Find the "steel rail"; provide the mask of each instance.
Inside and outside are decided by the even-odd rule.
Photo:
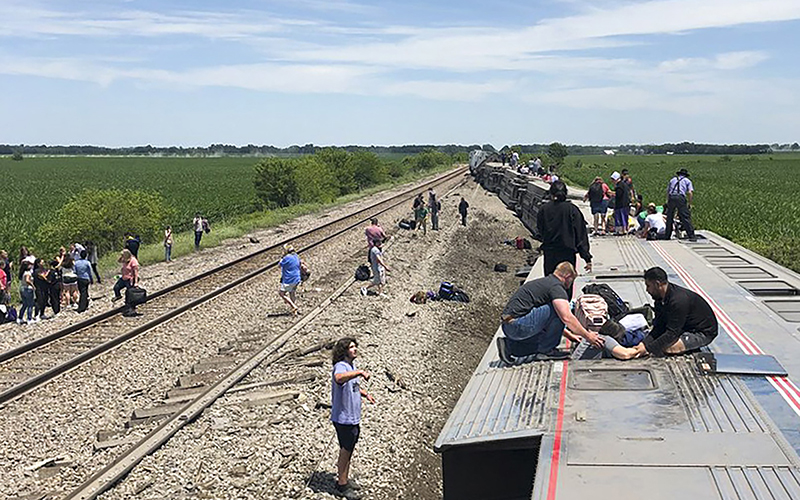
[[[183,427],[197,419],[207,408],[243,379],[253,370],[269,359],[296,334],[309,323],[354,283],[355,279],[351,276],[340,286],[298,322],[268,342],[250,357],[232,369],[219,380],[192,400],[186,403],[183,407],[125,451],[110,464],[97,472],[66,496],[64,500],[93,500],[111,488],[131,471],[142,459],[162,446]],[[447,192],[443,197],[455,191],[464,181]],[[283,355],[279,355],[270,360],[271,364],[281,359]],[[314,247],[321,242],[315,242]]]
[[[274,261],[225,284],[204,295],[179,306],[149,321],[67,360],[0,393],[0,407],[26,394],[65,373],[159,325],[277,266],[280,261]],[[367,217],[359,218],[353,223],[299,249],[298,253],[306,252],[362,224],[371,218],[393,209],[407,201],[410,194],[426,187],[443,183],[461,175],[466,168],[462,167],[425,183],[351,214],[339,218],[326,224],[286,239],[266,248],[227,263],[160,290],[152,294],[151,298],[164,295],[238,264],[280,247],[284,244],[312,234],[322,229],[361,215],[366,212],[372,212]],[[19,351],[15,356],[4,359],[12,359],[71,334],[85,329],[109,318],[122,311],[121,307],[100,314],[90,319],[31,342],[13,351]],[[387,203],[391,204],[374,213],[374,209]],[[26,346],[32,346],[25,350],[21,348]],[[47,337],[48,342],[42,342]]]

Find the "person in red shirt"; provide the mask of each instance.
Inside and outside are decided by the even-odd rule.
[[[371,225],[365,229],[365,234],[367,241],[368,246],[367,257],[368,262],[370,258],[370,252],[373,246],[375,241],[383,241],[387,238],[383,229],[379,224],[377,218],[371,218]]]

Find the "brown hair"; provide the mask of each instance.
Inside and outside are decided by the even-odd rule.
[[[560,277],[565,278],[574,278],[578,276],[578,274],[573,265],[569,262],[564,261],[558,264],[555,269],[554,274]]]
[[[347,359],[349,347],[352,342],[358,347],[358,343],[356,339],[352,337],[345,337],[338,340],[334,346],[332,352],[332,364],[334,365],[339,362]]]

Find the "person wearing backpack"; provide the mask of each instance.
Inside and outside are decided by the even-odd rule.
[[[706,300],[695,292],[669,282],[666,272],[661,267],[654,267],[647,270],[644,275],[646,290],[655,301],[655,316],[652,329],[642,342],[635,346],[639,357],[645,355],[663,356],[669,354],[678,354],[699,349],[710,344],[718,334],[718,322],[712,309]]]
[[[543,204],[537,215],[537,227],[538,235],[542,243],[541,248],[544,254],[544,276],[550,276],[561,262],[569,262],[574,268],[577,262],[576,255],[580,254],[586,263],[585,269],[590,272],[592,268],[592,256],[590,252],[590,244],[585,220],[580,210],[573,204],[567,200],[567,186],[561,181],[555,181],[551,186],[549,191],[553,202]],[[571,282],[568,289],[570,300],[572,296],[572,287]]]
[[[597,348],[603,347],[603,339],[595,332],[585,329],[571,311],[567,293],[578,273],[570,262],[561,262],[551,275],[526,282],[512,296],[501,313],[502,329],[505,337],[498,338],[498,349],[502,360],[510,364],[518,364],[537,360],[566,359],[570,353],[556,349],[567,327],[571,337],[578,336],[584,338]]]
[[[605,235],[604,221],[608,210],[609,188],[607,184],[603,182],[602,177],[597,176],[589,188],[583,199],[590,202],[591,212],[593,216],[594,235]]]

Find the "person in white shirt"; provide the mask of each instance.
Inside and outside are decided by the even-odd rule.
[[[657,212],[655,204],[650,203],[647,208],[647,215],[643,224],[641,236],[650,240],[655,239],[665,239],[666,225],[663,214]]]

